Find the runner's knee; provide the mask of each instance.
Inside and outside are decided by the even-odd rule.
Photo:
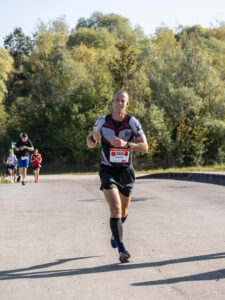
[[[124,208],[122,210],[122,217],[126,217],[128,214],[128,207]]]
[[[120,205],[114,205],[116,206],[112,206],[111,209],[111,216],[115,218],[121,218],[121,212],[122,214],[121,207]]]

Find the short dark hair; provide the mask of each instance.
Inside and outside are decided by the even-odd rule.
[[[114,99],[116,98],[118,94],[126,94],[127,96],[129,101],[129,95],[127,91],[120,89],[122,90],[117,90],[114,94],[113,100]]]

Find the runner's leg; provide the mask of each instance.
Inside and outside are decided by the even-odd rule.
[[[114,237],[118,246],[118,249],[124,249],[123,238],[123,228],[121,218],[122,211],[121,204],[121,200],[119,194],[119,192],[117,188],[112,188],[114,189],[103,189],[104,194],[107,201],[109,205],[111,214],[110,223],[111,230]]]
[[[23,173],[23,167],[19,167],[19,175],[17,179],[17,182],[19,182],[21,177]]]
[[[23,173],[22,174],[23,180],[25,180],[26,174],[26,169],[27,168],[23,167]]]
[[[122,209],[122,218],[121,218],[123,223],[124,223],[128,215],[128,211],[131,199],[131,196],[126,196],[124,195],[120,192],[119,191],[121,201]]]
[[[16,169],[14,169],[13,172],[13,178],[15,184],[16,182]]]
[[[122,211],[121,202],[121,201],[118,189],[117,188],[114,188],[110,189],[103,189],[104,195],[109,205],[111,214],[111,218],[121,218]]]
[[[36,184],[36,170],[33,170],[33,173],[35,181],[34,181]]]
[[[37,184],[39,181],[39,176],[40,168],[37,168],[36,172],[37,176],[36,174],[37,178],[36,176],[37,180]]]
[[[22,178],[23,176],[22,180],[22,184],[25,185],[25,181],[27,170],[26,166],[25,168],[24,166],[22,169]]]
[[[12,169],[12,183],[16,182],[15,181],[15,169]]]
[[[13,169],[9,168],[9,172],[10,182],[12,183],[13,178],[12,177],[12,170]]]
[[[23,167],[20,167],[19,170],[19,175],[22,176],[23,172]]]
[[[18,158],[17,165],[18,173],[17,182],[19,182],[21,178],[22,172],[21,168],[22,168],[21,160],[22,159]]]

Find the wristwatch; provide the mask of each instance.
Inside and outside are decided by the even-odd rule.
[[[131,148],[131,144],[132,146],[131,142],[128,142],[127,145],[127,149]]]
[[[97,142],[94,138],[92,134],[90,137],[90,140],[95,143]]]

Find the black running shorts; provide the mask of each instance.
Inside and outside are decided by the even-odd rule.
[[[39,166],[33,166],[32,169],[35,170],[39,169],[41,167]]]
[[[106,189],[118,188],[121,193],[125,196],[130,196],[135,180],[135,176],[133,166],[128,166],[119,168],[117,167],[113,167],[102,164],[100,164],[99,177],[100,175],[101,185],[101,190]]]
[[[15,169],[15,165],[13,166],[7,166],[8,169],[10,169],[14,170]]]

